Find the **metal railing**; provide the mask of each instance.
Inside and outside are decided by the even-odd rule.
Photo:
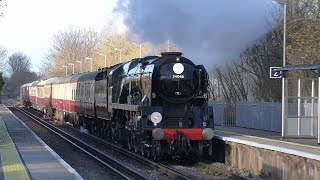
[[[236,126],[249,128],[267,130],[272,131],[281,132],[281,103],[277,102],[237,102],[236,109]]]

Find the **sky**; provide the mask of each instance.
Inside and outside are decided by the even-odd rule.
[[[90,28],[97,31],[101,31],[114,17],[113,9],[116,4],[116,0],[92,0],[88,1],[78,0],[7,0],[7,6],[4,13],[4,17],[0,19],[0,46],[7,49],[9,54],[19,51],[24,53],[30,57],[33,66],[33,70],[37,71],[37,65],[39,65],[51,44],[53,35],[70,27],[81,27]]]
[[[196,60],[198,64],[201,63],[207,65],[224,63],[226,61],[235,57],[246,47],[256,39],[262,36],[271,26],[266,21],[270,15],[270,11],[277,5],[272,4],[270,0],[161,0],[54,0],[8,0],[6,8],[4,12],[4,17],[0,18],[0,46],[6,48],[10,54],[19,51],[24,53],[30,57],[33,66],[33,70],[37,72],[37,68],[50,46],[53,35],[70,27],[81,27],[90,28],[99,32],[107,25],[111,22],[117,22],[120,29],[127,29],[131,32],[137,34],[141,37],[141,41],[149,41],[156,45],[166,42],[168,39],[181,47],[185,55]],[[122,14],[125,18],[121,19],[117,14]]]

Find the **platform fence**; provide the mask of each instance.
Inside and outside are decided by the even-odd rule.
[[[209,105],[213,107],[214,119],[214,123],[215,125],[224,126],[235,126],[236,124],[236,116],[235,105],[233,104],[226,103],[222,101],[219,101],[209,100]]]
[[[237,102],[236,109],[236,126],[241,127],[257,129],[272,131],[281,132],[281,108],[282,106],[280,102]]]
[[[214,120],[214,124],[217,125],[221,126],[224,125],[224,102],[222,101],[218,101],[210,100],[209,102],[209,106],[212,106],[213,108]]]
[[[242,102],[237,102],[233,104],[226,103],[222,101],[216,101],[210,100],[209,103],[210,106],[213,106],[214,116],[214,125],[225,126],[235,126],[249,128],[267,130],[272,131],[281,132],[281,102],[248,102],[250,101]],[[305,103],[305,111],[311,111],[307,109],[311,106]],[[296,111],[295,106],[291,105],[290,111]]]
[[[230,104],[225,103],[222,101],[216,101],[210,100],[208,105],[213,106],[214,116],[214,125],[225,126],[233,126],[256,129],[266,130],[270,131],[281,132],[281,109],[282,105],[281,102],[251,102],[247,101],[243,102],[237,102],[234,106]],[[301,102],[300,110],[301,114],[307,117],[313,116],[314,120],[310,118],[306,119],[303,119],[303,124],[301,127],[301,133],[307,135],[317,135],[317,120],[316,122],[318,111],[317,112],[318,103],[311,104],[309,100],[305,100]],[[288,133],[289,135],[297,133],[297,118],[289,118],[288,125]],[[291,100],[288,104],[288,115],[292,115],[297,114],[298,110],[297,102]]]

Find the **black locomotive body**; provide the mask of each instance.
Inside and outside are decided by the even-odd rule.
[[[181,56],[181,53],[169,52],[171,53],[162,53],[162,57],[152,56],[133,60],[117,67],[112,70],[109,75],[109,112],[111,112],[117,127],[122,127],[122,132],[117,132],[126,134],[128,146],[138,151],[145,152],[144,147],[151,147],[151,153],[154,158],[162,157],[166,155],[174,156],[183,154],[187,155],[193,152],[201,155],[205,148],[207,153],[212,154],[212,147],[211,140],[213,136],[213,108],[208,106],[207,92],[208,80],[208,74],[203,66],[196,66],[193,62],[186,58]]]
[[[143,58],[139,58],[94,72],[84,73],[62,78],[53,78],[43,82],[46,93],[42,96],[43,102],[42,108],[46,116],[55,118],[61,121],[68,121],[74,125],[86,130],[90,133],[122,143],[137,152],[151,155],[155,160],[166,156],[173,157],[184,155],[196,154],[200,156],[204,153],[212,155],[213,123],[213,110],[208,104],[207,88],[208,84],[208,75],[204,67],[200,65],[196,66],[193,62],[183,56],[178,52],[168,52],[158,56],[150,56]],[[36,94],[29,97],[25,95],[31,87],[25,85],[20,89],[25,90],[22,100],[26,105],[31,98],[31,105],[40,101]]]

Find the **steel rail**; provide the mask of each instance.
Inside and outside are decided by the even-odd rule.
[[[91,139],[104,145],[122,154],[148,166],[152,168],[154,168],[168,175],[173,178],[177,179],[186,180],[193,180],[198,179],[197,177],[186,175],[181,172],[163,164],[152,161],[143,156],[132,152],[128,150],[118,146],[112,143],[106,142],[106,141],[102,139],[88,134],[83,134],[86,136]],[[77,129],[70,126],[70,127],[67,128],[72,128],[76,130],[78,130]]]
[[[163,164],[152,161],[141,155],[134,153],[115,144],[106,141],[98,137],[89,134],[81,133],[83,135],[97,142],[122,154],[123,155],[133,159],[141,163],[150,167],[158,170],[168,175],[173,178],[177,179],[190,180],[199,179],[196,177],[192,176],[188,176],[173,168],[167,166]],[[197,162],[200,167],[211,169],[215,172],[224,174],[231,177],[232,179],[243,180],[248,180],[249,178],[231,172],[227,170],[214,166],[211,165],[204,162]],[[80,133],[78,129],[69,125],[65,125],[66,127],[74,130],[75,131]]]
[[[13,107],[45,128],[49,130],[63,139],[84,152],[101,163],[109,168],[113,171],[120,175],[122,178],[127,179],[149,179],[149,177],[147,177],[141,174],[135,170],[131,168],[127,167],[122,163],[114,158],[109,156],[98,150],[85,143],[78,139],[63,131],[53,125],[30,113],[20,108],[16,107]]]
[[[183,180],[194,180],[198,179],[198,178],[194,176],[186,175],[183,173],[175,169],[160,163],[155,163],[157,162],[152,161],[141,155],[134,153],[115,144],[106,141],[98,137],[91,135],[83,133],[80,134],[83,135],[93,140],[94,141],[99,143],[107,147],[112,149],[117,152],[122,154],[123,155],[133,159],[147,166],[157,170],[173,178]],[[80,133],[79,129],[73,127],[68,125],[64,125],[67,127],[76,131]],[[59,130],[62,131],[64,130]]]

